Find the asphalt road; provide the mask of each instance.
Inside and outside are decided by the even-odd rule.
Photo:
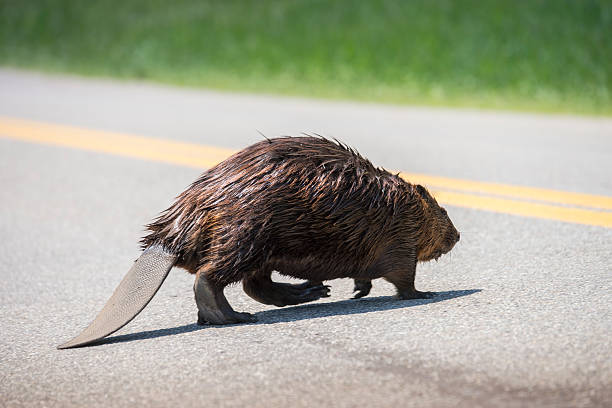
[[[148,307],[134,321],[97,347],[58,351],[54,347],[72,337],[96,315],[139,253],[137,242],[146,224],[200,173],[198,169],[0,137],[0,252],[2,284],[0,288],[0,406],[182,406],[288,406],[515,407],[612,406],[612,229],[448,206],[448,211],[463,236],[456,249],[439,261],[418,266],[417,288],[439,292],[432,300],[402,301],[394,300],[392,286],[377,280],[369,298],[351,301],[351,281],[332,281],[332,297],[309,304],[281,309],[256,303],[234,286],[226,294],[234,309],[256,313],[259,323],[221,327],[197,327],[191,277],[176,268]],[[426,174],[612,196],[612,119],[600,119],[400,107],[217,93],[132,83],[53,77],[0,69],[0,116],[61,124],[239,149],[262,138],[257,131],[270,135],[316,132],[340,138],[383,167]]]

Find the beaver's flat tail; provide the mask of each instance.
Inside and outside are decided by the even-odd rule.
[[[59,349],[63,349],[84,346],[90,344],[111,334],[123,327],[141,312],[154,296],[168,275],[176,260],[176,256],[168,252],[161,247],[156,245],[146,249],[128,272],[114,292],[102,310],[91,324],[75,338],[57,347]]]

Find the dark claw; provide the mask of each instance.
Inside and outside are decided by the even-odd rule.
[[[329,285],[325,285],[319,284],[320,285],[311,287],[306,291],[305,296],[309,296],[328,297],[330,296],[330,287]]]
[[[258,321],[258,319],[254,314],[248,313],[239,313],[242,315],[242,319],[241,321],[245,323],[253,323]]]
[[[366,291],[358,291],[358,292],[354,294],[353,299],[358,299],[368,295],[369,293]]]

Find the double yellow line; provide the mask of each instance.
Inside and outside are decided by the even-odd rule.
[[[504,213],[521,216],[541,218],[581,224],[612,228],[612,197],[559,191],[554,190],[479,182],[457,179],[451,179],[419,174],[401,173],[402,177],[414,183],[423,184],[430,187],[438,201],[446,204],[470,208]]]
[[[482,182],[401,172],[401,176],[413,183],[423,184],[432,190],[438,201],[443,204],[504,213],[521,216],[541,218],[588,225],[612,228],[612,197]],[[210,167],[233,154],[233,150],[209,146],[144,137],[127,134],[86,129],[0,117],[0,137],[25,141],[87,150],[199,168]]]

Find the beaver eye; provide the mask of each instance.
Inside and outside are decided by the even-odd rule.
[[[443,215],[447,215],[447,210],[446,212],[445,208],[441,208],[441,211]]]

